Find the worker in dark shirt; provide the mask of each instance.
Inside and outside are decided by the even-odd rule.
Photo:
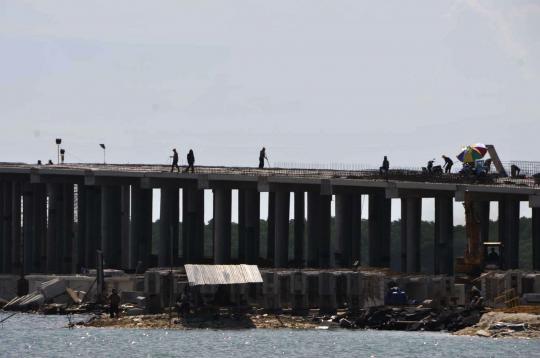
[[[119,313],[120,297],[117,292],[116,289],[112,289],[112,291],[111,296],[110,294],[108,298],[109,304],[109,308],[110,318],[117,318],[119,317]]]
[[[173,149],[173,156],[170,157],[173,159],[171,167],[171,172],[173,172],[175,168],[180,172],[180,169],[178,165],[178,154],[176,150],[177,149]]]
[[[266,147],[263,147],[260,152],[259,159],[259,169],[265,168],[264,167],[264,160],[266,159],[268,162],[268,159],[266,155],[265,148]]]
[[[186,172],[188,172],[191,167],[192,174],[194,171],[194,165],[195,159],[194,154],[192,149],[190,149],[187,155],[187,158],[188,166],[185,171]]]
[[[444,170],[445,168],[445,173],[450,173],[453,165],[453,161],[448,157],[444,155],[442,155],[443,160],[444,158],[445,164],[443,166]]]
[[[427,166],[427,170],[430,175],[432,172],[434,162],[434,158],[433,160],[428,161]]]
[[[389,166],[389,162],[387,158],[387,156],[384,156],[383,162],[381,168],[380,166],[379,170],[381,177],[384,173],[385,176],[388,176]]]

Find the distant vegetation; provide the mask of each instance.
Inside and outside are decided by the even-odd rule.
[[[421,261],[422,271],[426,272],[430,272],[433,265],[433,250],[434,222],[430,221],[423,221],[421,225],[421,251],[422,249]],[[520,219],[520,267],[524,269],[530,269],[532,266],[532,248],[531,219],[524,217]],[[391,234],[391,253],[393,268],[397,270],[396,264],[399,262],[400,251],[400,221],[392,221]],[[462,256],[465,248],[465,227],[461,225],[454,226],[454,257]],[[361,248],[362,263],[366,264],[368,259],[367,255],[368,251],[368,220],[362,220],[361,235],[362,235]],[[213,223],[211,219],[205,227],[205,257],[211,257],[213,248],[212,231]],[[267,220],[260,220],[260,234],[261,238],[260,247],[260,253],[261,257],[266,257],[267,227]],[[231,229],[232,251],[233,258],[238,257],[238,224],[232,223]],[[153,253],[157,255],[157,247],[159,240],[159,220],[153,224]],[[294,220],[291,220],[289,234],[289,253],[291,260],[294,250]],[[498,226],[496,221],[490,223],[490,241],[498,241]],[[332,241],[335,237],[335,221],[332,217],[331,226]],[[180,221],[180,235],[179,239],[180,243],[180,257],[182,254],[182,224]]]

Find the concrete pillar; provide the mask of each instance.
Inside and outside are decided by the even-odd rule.
[[[327,268],[332,267],[331,248],[331,207],[332,195],[320,195],[320,230],[319,253],[319,263],[321,268]]]
[[[421,198],[408,197],[402,199],[402,216],[401,220],[402,224],[402,240],[402,256],[404,248],[405,254],[402,260],[402,268],[406,272],[410,273],[415,272],[420,272],[420,237],[422,201]]]
[[[520,209],[518,200],[508,198],[503,200],[499,201],[499,239],[503,246],[503,267],[506,269],[515,269],[519,268],[519,213]]]
[[[339,259],[337,263],[339,267],[351,267],[354,262],[360,260],[361,226],[361,195],[351,194],[337,194],[335,208],[336,239],[336,252]]]
[[[152,189],[145,189],[141,188],[137,185],[132,185],[132,203],[131,232],[132,254],[130,255],[132,260],[131,265],[138,269],[138,272],[142,272],[151,266],[152,260]]]
[[[391,218],[391,200],[385,197],[385,193],[383,191],[369,195],[369,225],[368,229],[369,251],[369,265],[373,267],[390,267],[390,240]]]
[[[12,247],[11,257],[12,267],[11,272],[17,274],[21,273],[23,268],[22,265],[22,246],[21,227],[22,193],[22,186],[20,182],[13,182],[11,189],[11,249]]]
[[[337,266],[342,267],[351,267],[352,245],[352,220],[353,222],[352,213],[352,195],[348,194],[336,194],[335,211],[336,241],[335,253],[337,257],[336,262]]]
[[[475,211],[477,214],[480,224],[480,234],[481,242],[489,242],[489,231],[490,221],[489,217],[490,213],[490,201],[480,201],[475,203]]]
[[[331,264],[330,255],[330,225],[331,215],[330,211],[331,207],[331,195],[322,195],[318,192],[308,192],[308,222],[307,257],[307,267],[314,267],[328,268]]]
[[[279,190],[275,194],[275,247],[274,267],[287,267],[288,263],[289,230],[289,219],[290,197],[290,192],[288,191]]]
[[[532,266],[533,270],[540,271],[540,208],[532,208],[532,252],[533,250],[532,259]]]
[[[105,267],[117,269],[121,268],[121,256],[122,252],[121,243],[121,186],[102,186],[101,191],[101,247],[103,251]]]
[[[448,196],[439,196],[435,198],[435,231],[434,256],[434,274],[443,274],[452,275],[453,273],[454,262],[453,247],[453,198]]]
[[[35,272],[45,272],[46,266],[47,221],[47,193],[45,184],[33,184],[34,200],[33,209],[34,207],[35,233],[36,241],[34,247],[35,249],[36,261],[34,265]]]
[[[88,267],[88,263],[86,261],[86,223],[87,225],[86,218],[87,214],[86,213],[87,208],[86,195],[86,186],[78,184],[77,187],[77,197],[76,220],[77,224],[76,241],[77,262],[76,267],[76,272],[81,272],[81,267]]]
[[[187,188],[183,188],[183,217],[182,234],[184,263],[201,263],[201,261],[204,257],[204,190],[200,190],[196,188],[185,187]]]
[[[275,192],[268,192],[268,207],[267,230],[267,253],[266,258],[269,263],[274,262],[275,248]]]
[[[294,262],[296,267],[304,267],[306,263],[305,248],[305,193],[302,191],[294,192]]]
[[[317,192],[308,192],[307,197],[307,236],[307,257],[306,259],[307,267],[319,267],[319,254],[318,256],[319,249],[320,233],[319,229],[320,215],[320,194]]]
[[[179,220],[179,188],[175,186],[165,186],[161,188],[160,215],[160,238],[158,254],[158,265],[161,267],[167,267],[172,265],[177,261],[178,255]]]
[[[226,264],[230,263],[231,257],[231,212],[232,194],[230,189],[224,188],[217,188],[213,190],[214,192],[214,264]]]
[[[133,250],[134,245],[131,240],[130,231],[130,217],[131,195],[130,185],[121,185],[121,217],[120,221],[121,225],[121,267],[124,269],[135,269],[133,254],[134,248]]]
[[[238,209],[238,221],[237,225],[238,243],[238,263],[245,263],[246,257],[246,239],[245,216],[245,193],[243,189],[240,189],[237,191],[238,195],[238,199],[237,203]]]
[[[46,265],[46,272],[50,274],[56,273],[60,273],[62,269],[62,262],[64,255],[64,244],[62,234],[63,234],[62,229],[64,225],[62,212],[63,198],[62,184],[51,183],[47,184],[48,206],[47,246]]]
[[[13,200],[12,189],[13,186],[11,182],[3,182],[0,186],[0,190],[2,193],[2,200],[0,204],[1,215],[0,219],[2,223],[1,225],[2,245],[0,260],[0,272],[5,273],[12,273],[12,244],[13,240],[12,235],[12,198]]]
[[[239,192],[239,224],[242,223],[239,227],[240,234],[239,257],[241,263],[253,264],[257,264],[259,256],[260,228],[260,193],[254,189],[241,189]]]
[[[85,243],[85,251],[86,259],[85,257],[86,268],[96,268],[96,251],[101,249],[101,187],[97,186],[80,186],[85,192],[85,202],[86,206],[84,210],[85,216],[84,218],[85,222],[85,237],[84,241]]]
[[[40,249],[34,247],[36,242],[34,212],[34,195],[32,185],[29,183],[24,183],[22,189],[23,187],[23,240],[22,244],[23,252],[23,269],[25,274],[33,273],[37,272],[34,269],[37,260],[37,265],[39,265],[39,259],[35,253]]]
[[[63,246],[62,251],[63,255],[62,260],[61,273],[76,273],[76,262],[74,259],[75,253],[73,249],[74,247],[73,243],[75,238],[74,229],[74,184],[62,184],[62,221],[63,225],[61,228],[61,233]]]

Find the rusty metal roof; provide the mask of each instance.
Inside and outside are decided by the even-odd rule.
[[[190,286],[205,285],[245,284],[250,283],[262,283],[263,281],[257,265],[247,265],[243,264],[239,265],[199,265],[187,264],[185,268],[188,280]]]

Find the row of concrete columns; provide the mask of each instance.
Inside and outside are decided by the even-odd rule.
[[[0,269],[4,272],[77,272],[80,267],[96,267],[96,250],[103,250],[106,266],[116,268],[141,269],[154,265],[165,267],[204,260],[204,191],[194,186],[182,186],[182,255],[179,255],[180,187],[176,185],[161,186],[159,237],[157,261],[152,254],[152,189],[133,185],[77,185],[62,183],[24,183],[4,181],[0,183]],[[357,193],[336,193],[335,200],[336,240],[331,242],[331,203],[333,196],[316,191],[306,191],[294,191],[294,229],[291,238],[289,232],[291,191],[278,188],[269,192],[266,264],[276,267],[349,267],[361,258],[361,195]],[[256,188],[238,189],[238,261],[253,264],[260,263],[260,193]],[[391,202],[382,190],[369,193],[368,250],[368,265],[376,267],[390,267]],[[404,272],[419,272],[421,268],[421,228],[422,198],[407,195],[401,199],[401,222],[400,269]],[[439,274],[453,274],[453,197],[441,195],[435,198],[434,266],[433,272]],[[232,261],[231,232],[232,189],[225,187],[213,188],[213,263],[226,264]],[[505,247],[504,263],[506,268],[516,268],[519,264],[519,201],[509,198],[499,201],[499,236]],[[533,211],[533,261],[536,269],[540,268],[540,214],[536,207]],[[489,240],[489,202],[477,202],[482,241]],[[294,251],[289,254],[289,243],[292,239]],[[307,222],[304,216],[307,203]]]

